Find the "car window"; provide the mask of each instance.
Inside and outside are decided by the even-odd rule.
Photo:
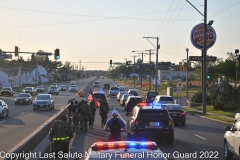
[[[3,90],[10,90],[10,88],[5,87],[3,88],[1,89]]]
[[[174,101],[172,97],[160,97],[160,101]]]
[[[157,93],[155,92],[149,92],[147,96],[148,97],[156,97],[157,95]]]
[[[120,89],[116,87],[112,87],[111,90],[118,90]]]
[[[64,85],[60,85],[60,87],[66,87]]]
[[[53,86],[51,87],[49,88],[51,89],[57,89],[57,87]]]
[[[50,95],[39,95],[35,98],[38,100],[45,100],[50,99]]]
[[[163,106],[170,110],[182,110],[182,107],[179,105],[161,105]]]
[[[30,97],[30,95],[28,94],[18,94],[17,98],[18,97]]]
[[[142,119],[149,120],[153,120],[153,119],[157,120],[161,119],[160,120],[164,119],[168,119],[169,118],[169,114],[168,114],[167,110],[139,110],[139,112],[137,118]]]
[[[25,90],[32,90],[32,88],[30,87],[26,87]]]

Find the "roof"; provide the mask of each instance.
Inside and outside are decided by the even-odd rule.
[[[156,96],[165,97],[171,97],[173,96],[163,95],[158,95]]]

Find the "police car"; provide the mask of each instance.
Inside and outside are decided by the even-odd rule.
[[[174,124],[172,119],[169,114],[168,110],[160,104],[149,103],[141,102],[135,106],[131,112],[126,113],[126,116],[129,116],[129,120],[127,122],[127,134],[128,138],[134,139],[141,139],[152,140],[157,142],[161,140],[166,140],[168,144],[173,144],[174,142]]]
[[[145,142],[139,141],[117,141],[113,142],[99,142],[92,144],[90,148],[86,154],[85,160],[99,160],[97,159],[106,160],[117,160],[122,159],[127,160],[140,159],[145,160],[143,159],[154,160],[156,159],[161,160],[167,160],[169,156],[169,153],[163,153],[159,148],[155,142],[149,141],[143,141]]]

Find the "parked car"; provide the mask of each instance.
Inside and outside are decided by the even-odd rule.
[[[119,94],[118,92],[116,99],[117,97],[117,101],[120,101],[121,96],[124,94],[128,94],[127,91],[119,91]]]
[[[8,105],[2,100],[0,100],[0,116],[1,118],[6,117],[8,117],[9,112]]]
[[[37,86],[36,89],[37,92],[44,92],[44,87],[42,86]]]
[[[59,85],[59,86],[58,90],[61,91],[66,91],[66,86],[64,85]]]
[[[156,92],[149,91],[146,96],[146,103],[152,103],[157,95],[159,94]]]
[[[1,91],[1,96],[10,95],[8,96],[13,96],[13,89],[10,87],[3,87]]]
[[[126,101],[125,104],[126,104],[125,107],[125,111],[127,112],[131,112],[134,107],[135,106],[139,103],[142,102],[142,98],[139,96],[129,96]]]
[[[174,101],[172,97],[171,96],[163,95],[157,95],[155,98],[154,102],[153,103],[170,104],[168,103],[173,104],[174,104]]]
[[[55,86],[50,86],[48,90],[48,94],[54,94],[58,95],[59,93],[59,91],[57,87]]]
[[[123,94],[121,98],[120,99],[120,104],[121,106],[125,106],[125,103],[128,97],[131,96],[135,96],[131,94]]]
[[[136,90],[137,89],[129,89],[128,92],[128,94],[133,94],[134,96],[138,96],[138,94]]]
[[[117,96],[118,92],[119,94],[120,89],[117,87],[111,87],[109,90],[109,97],[116,96]]]
[[[53,97],[52,98],[51,94],[41,94],[37,95],[33,103],[33,109],[34,111],[42,109],[47,109],[52,110],[54,109],[54,105],[55,103]]]
[[[78,92],[78,89],[76,85],[71,85],[69,89],[69,92]]]
[[[23,93],[28,93],[33,96],[37,94],[37,89],[36,91],[35,87],[26,87],[23,89]]]
[[[178,104],[162,104],[162,107],[166,107],[166,108],[168,111],[172,119],[175,124],[180,123],[184,126],[186,122],[186,113],[182,107],[183,106],[181,106]]]
[[[31,95],[28,93],[19,93],[15,99],[15,105],[26,104],[30,105],[31,104],[33,103],[33,99]]]

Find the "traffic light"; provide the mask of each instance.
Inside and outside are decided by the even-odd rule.
[[[112,60],[110,60],[110,67],[112,67]]]
[[[60,59],[60,50],[58,49],[56,49],[54,53],[55,59],[56,60]]]
[[[210,79],[210,71],[208,71],[207,74],[207,79]]]
[[[129,61],[126,61],[126,68],[130,67],[129,66]]]
[[[19,56],[18,55],[18,46],[15,46],[15,57]]]

